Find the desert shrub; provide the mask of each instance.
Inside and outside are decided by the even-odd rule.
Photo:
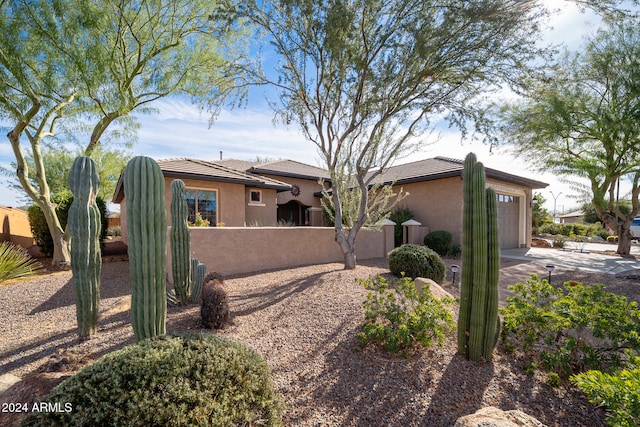
[[[436,230],[425,235],[424,240],[424,245],[433,250],[441,256],[445,256],[448,252],[452,244],[452,237],[451,233],[445,230]]]
[[[460,245],[456,243],[450,246],[446,256],[452,258],[457,258],[461,256],[462,250]]]
[[[5,241],[0,244],[0,282],[8,280],[27,277],[35,275],[42,267],[40,263],[32,259],[25,249]]]
[[[552,247],[557,248],[564,248],[566,243],[566,239],[565,237],[561,235],[556,235],[558,236],[555,236],[552,242]]]
[[[617,235],[610,235],[606,238],[607,242],[618,242],[619,238]]]
[[[119,226],[114,226],[114,227],[107,229],[107,235],[110,236],[116,237],[121,236],[121,227]]]
[[[595,235],[599,236],[604,239],[606,240],[610,237],[610,233],[606,229],[600,228],[599,228]]]
[[[263,358],[243,344],[209,334],[191,334],[182,336],[163,336],[147,340],[106,355],[57,386],[44,400],[52,404],[58,403],[61,407],[70,406],[70,411],[31,413],[23,422],[23,426],[94,426],[98,425],[133,426],[185,426],[189,425],[208,426],[281,425],[281,406],[278,396],[273,392],[269,369]]]
[[[539,232],[543,234],[547,234],[556,235],[561,234],[562,229],[561,224],[555,223],[548,223],[541,225],[539,228]]]
[[[434,251],[426,247],[412,244],[406,244],[390,251],[388,255],[390,272],[399,277],[403,275],[413,278],[422,277],[431,279],[438,283],[442,283],[445,277],[446,267],[440,256]]]
[[[37,245],[44,256],[53,256],[54,248],[53,240],[44,215],[40,207],[35,204],[28,208],[28,216],[31,230]],[[73,195],[69,192],[63,192],[52,197],[52,201],[56,206],[55,210],[61,225],[62,229],[65,229],[68,221],[68,212],[73,200]],[[98,195],[96,201],[101,217],[101,227],[100,242],[103,242],[107,235],[108,221],[106,210],[106,202]]]
[[[518,283],[508,288],[515,292],[515,296],[507,298],[507,305],[500,310],[504,317],[502,336],[507,348],[521,347],[529,355],[538,359],[544,368],[565,377],[573,373],[581,372],[591,369],[610,371],[618,368],[625,362],[626,356],[625,350],[640,351],[640,313],[635,302],[629,302],[626,297],[604,291],[604,285],[584,286],[577,282],[568,282],[557,289],[550,285],[546,279],[541,281],[535,274],[525,283]]]
[[[629,365],[624,369],[611,374],[601,372],[597,370],[593,370],[575,375],[570,378],[586,395],[589,400],[596,405],[604,406],[607,412],[607,421],[610,426],[631,427],[640,425],[640,358],[632,357]]]
[[[412,349],[416,345],[431,346],[435,340],[441,346],[446,333],[453,330],[452,314],[445,306],[450,300],[441,301],[432,297],[428,290],[428,285],[424,286],[422,294],[418,292],[413,281],[409,277],[404,277],[391,286],[381,275],[364,280],[360,278],[360,283],[369,291],[366,299],[363,304],[365,309],[365,322],[357,336],[361,346],[364,347],[370,344],[381,345],[385,351],[394,352]]]
[[[210,273],[205,280],[202,290],[201,317],[202,323],[205,328],[214,329],[221,329],[228,322],[229,314],[228,296],[225,288],[223,284],[216,273]]]
[[[394,247],[398,247],[402,245],[403,231],[403,227],[401,224],[404,222],[414,218],[413,212],[407,207],[403,206],[397,206],[394,210],[390,215],[389,219],[395,223],[394,230]]]

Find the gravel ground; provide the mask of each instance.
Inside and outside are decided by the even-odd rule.
[[[344,271],[341,264],[329,264],[254,274],[225,280],[230,297],[232,324],[218,333],[243,341],[265,357],[272,368],[275,385],[286,405],[284,425],[307,426],[452,426],[457,418],[485,406],[496,406],[504,410],[520,409],[550,426],[605,426],[604,412],[590,404],[578,389],[567,383],[554,389],[545,385],[545,376],[527,376],[519,359],[497,348],[492,364],[477,365],[456,355],[455,335],[448,337],[444,346],[424,349],[405,359],[372,349],[360,350],[355,336],[363,319],[362,303],[365,292],[355,279],[388,272],[385,259],[361,262],[355,271]],[[129,287],[128,262],[112,262],[103,264],[99,330],[97,338],[81,343],[76,337],[74,291],[70,272],[55,273],[0,287],[0,374],[11,373],[23,378],[35,372],[71,372],[102,355],[134,341],[129,319]],[[588,283],[606,283],[610,288],[638,301],[637,279],[556,270],[554,281],[581,279]],[[167,332],[177,332],[200,329],[199,306],[168,309]],[[504,259],[501,274],[501,286],[525,280],[531,272],[546,275],[543,266]],[[449,276],[447,290],[457,294]],[[10,390],[0,400],[11,399]]]

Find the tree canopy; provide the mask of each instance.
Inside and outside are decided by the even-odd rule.
[[[332,178],[336,237],[345,255],[345,268],[355,268],[355,235],[367,219],[368,190],[391,162],[419,146],[420,136],[444,116],[464,130],[468,121],[480,120],[484,112],[482,105],[487,96],[502,85],[518,87],[523,74],[533,73],[532,62],[544,56],[545,51],[535,46],[541,32],[539,24],[546,11],[538,2],[505,1],[429,0],[276,1],[253,4],[244,14],[263,30],[278,55],[279,63],[277,78],[267,82],[279,88],[280,98],[276,116],[288,123],[292,121],[300,126],[305,137],[317,147]],[[345,192],[340,187],[354,188],[360,193],[356,219],[347,233],[342,226],[342,202],[339,196]]]
[[[143,113],[152,112],[152,101],[174,94],[186,94],[214,112],[232,95],[245,85],[242,72],[247,63],[243,34],[245,30],[232,20],[226,3],[200,0],[107,0],[88,2],[81,0],[17,0],[0,2],[0,118],[11,125],[8,137],[16,159],[16,174],[24,190],[44,212],[55,241],[54,264],[67,264],[69,259],[64,233],[56,217],[46,176],[44,151],[50,146],[43,142],[63,135],[84,135],[84,154],[89,155],[106,139],[128,142],[137,129],[132,112]],[[32,169],[27,161],[28,156],[33,159]]]
[[[593,204],[602,222],[620,234],[618,253],[628,255],[630,248],[629,224],[640,210],[638,198],[640,191],[640,71],[636,61],[640,56],[640,29],[635,19],[607,20],[607,26],[596,33],[581,52],[564,54],[553,67],[550,78],[536,83],[523,102],[505,108],[503,112],[503,136],[512,142],[516,154],[535,159],[534,167],[564,175],[585,177],[590,184]],[[617,203],[617,187],[622,176],[631,178],[631,212],[623,212]]]

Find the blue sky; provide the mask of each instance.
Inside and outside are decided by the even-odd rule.
[[[253,160],[257,157],[286,158],[320,166],[320,158],[314,145],[305,140],[295,124],[288,126],[272,124],[273,114],[262,95],[263,88],[252,91],[247,107],[222,111],[213,125],[209,127],[209,115],[182,98],[164,99],[154,103],[159,113],[140,117],[141,126],[138,135],[138,141],[132,149],[133,155],[146,155],[157,159],[180,157],[195,157],[208,160],[218,159],[221,151],[223,158]],[[553,210],[553,199],[550,190],[557,196],[557,209],[576,207],[576,201],[568,197],[572,192],[568,185],[562,183],[552,175],[531,171],[525,161],[515,159],[502,149],[489,153],[489,147],[478,142],[462,141],[458,130],[445,128],[439,135],[438,141],[428,141],[420,151],[395,163],[401,163],[439,156],[444,156],[462,159],[469,151],[473,151],[486,166],[549,183],[549,187],[540,191],[547,199],[546,208]],[[572,2],[552,0],[545,0],[548,5],[562,9],[562,13],[551,20],[552,30],[546,35],[546,41],[563,44],[570,48],[578,48],[587,34],[597,26],[598,18],[590,13],[580,13]],[[0,190],[0,204],[7,206],[20,206],[21,196],[3,186]],[[7,167],[14,158],[7,140],[0,146],[0,165]]]

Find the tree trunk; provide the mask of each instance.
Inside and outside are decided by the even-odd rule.
[[[616,253],[622,256],[626,256],[630,255],[631,245],[631,240],[632,238],[629,225],[625,222],[620,225],[619,230],[618,237],[619,237],[618,241],[618,245]]]
[[[355,239],[352,239],[351,232],[349,236],[345,235],[344,228],[336,226],[335,230],[336,232],[335,240],[339,244],[341,249],[343,253],[344,265],[344,270],[352,270],[356,268]]]
[[[38,203],[45,217],[51,234],[54,247],[52,266],[61,269],[66,270],[70,269],[70,254],[69,241],[61,226],[53,205],[49,203]]]

